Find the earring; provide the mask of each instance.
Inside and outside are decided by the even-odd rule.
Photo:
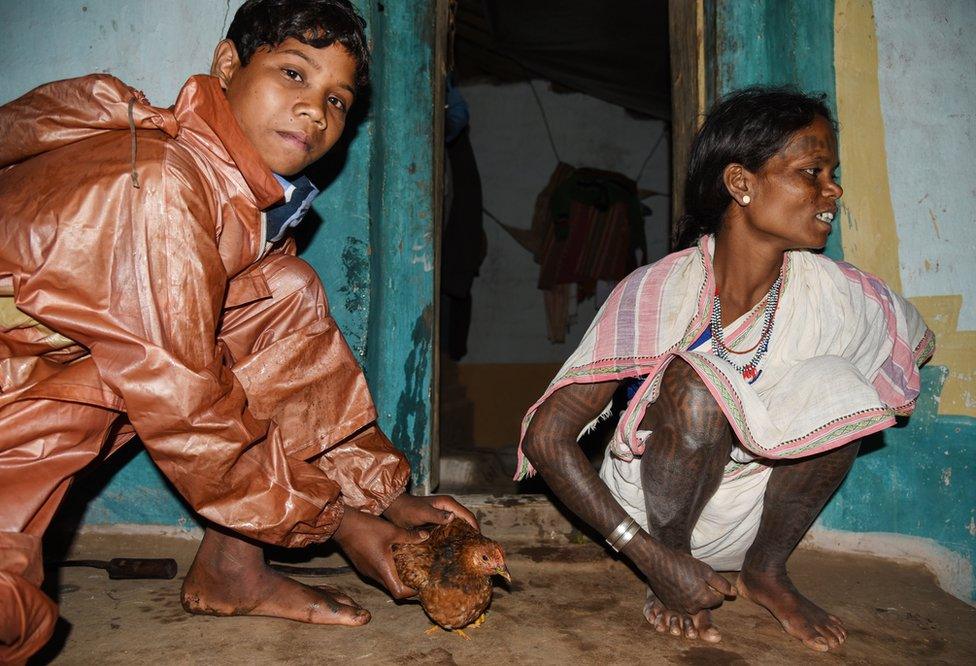
[[[751,201],[751,197],[748,195],[743,195],[742,200],[743,205],[748,205]]]

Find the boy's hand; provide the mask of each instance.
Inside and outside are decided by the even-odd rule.
[[[474,515],[452,497],[446,495],[424,496],[414,496],[404,492],[384,511],[383,515],[396,525],[405,528],[414,528],[429,524],[445,524],[451,520],[452,515],[464,520],[480,532],[480,527]]]
[[[426,532],[401,528],[382,518],[347,507],[334,537],[346,555],[361,574],[382,584],[395,599],[403,599],[416,595],[416,591],[404,585],[397,575],[391,547],[393,543],[415,543],[423,541],[430,535]]]

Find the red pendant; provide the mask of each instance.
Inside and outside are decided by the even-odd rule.
[[[746,381],[750,381],[755,378],[757,373],[755,367],[750,364],[744,367],[742,371],[742,375]]]

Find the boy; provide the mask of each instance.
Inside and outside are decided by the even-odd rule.
[[[217,45],[210,75],[191,77],[170,110],[154,108],[138,93],[108,75],[49,83],[0,109],[0,367],[0,663],[25,660],[49,639],[58,610],[38,588],[42,578],[40,540],[75,473],[138,434],[156,463],[199,514],[212,521],[182,587],[183,606],[191,613],[279,616],[319,624],[364,625],[370,614],[336,590],[305,587],[268,569],[259,541],[297,548],[334,537],[357,568],[400,598],[413,594],[396,577],[389,544],[421,540],[420,524],[447,522],[453,513],[477,525],[472,514],[450,497],[414,497],[405,493],[409,465],[378,428],[364,377],[330,316],[320,281],[283,234],[298,221],[316,190],[299,173],[329,151],[342,133],[347,113],[368,76],[368,52],[361,19],[347,0],[249,0],[239,9],[225,39]]]

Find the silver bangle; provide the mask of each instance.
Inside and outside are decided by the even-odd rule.
[[[619,553],[640,530],[640,525],[631,517],[627,515],[606,538],[606,542],[614,551]]]

